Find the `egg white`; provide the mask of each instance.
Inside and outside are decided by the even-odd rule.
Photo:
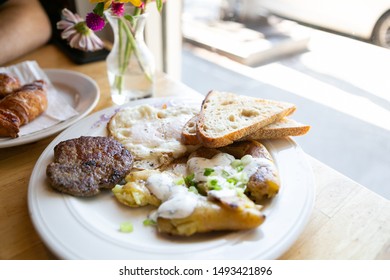
[[[186,122],[198,112],[199,108],[192,106],[175,106],[164,108],[158,108],[148,105],[137,105],[139,106],[125,108],[116,113],[111,119],[108,125],[108,129],[111,135],[128,149],[134,155],[134,168],[141,169],[155,169],[163,165],[168,164],[175,159],[180,157],[193,150],[194,146],[188,146],[181,143],[181,131]]]

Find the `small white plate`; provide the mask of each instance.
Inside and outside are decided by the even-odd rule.
[[[33,224],[46,245],[60,258],[67,259],[258,259],[274,259],[280,257],[295,241],[306,226],[314,204],[315,188],[312,172],[300,147],[290,139],[273,140],[264,142],[274,158],[280,173],[281,181],[281,191],[265,208],[266,220],[259,228],[247,231],[200,234],[189,238],[175,237],[158,234],[155,228],[143,226],[143,221],[152,208],[148,207],[135,209],[124,206],[117,201],[110,191],[104,192],[93,198],[78,198],[56,192],[48,184],[46,178],[46,167],[53,159],[53,149],[61,141],[78,137],[82,135],[103,136],[107,135],[106,128],[107,121],[119,108],[113,107],[95,113],[62,132],[44,151],[37,162],[31,176],[28,191],[28,204]],[[180,99],[154,99],[138,100],[124,106],[130,106],[145,103],[156,105],[186,103]],[[130,221],[134,227],[134,232],[125,234],[119,231],[120,223]]]
[[[41,130],[12,139],[10,138],[0,138],[0,148],[12,147],[37,141],[54,134],[68,127],[84,117],[93,110],[99,100],[100,92],[98,86],[95,81],[86,75],[75,71],[55,69],[49,69],[44,71],[52,83],[58,90],[58,94],[62,95],[78,113],[77,115],[54,125]],[[39,121],[38,119],[34,121]]]

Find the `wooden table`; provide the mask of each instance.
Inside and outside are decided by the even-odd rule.
[[[280,259],[390,259],[390,202],[311,157],[307,157],[312,166],[317,186],[316,201],[314,210],[307,226],[293,246],[283,255]],[[30,176],[36,161],[45,148],[53,139],[55,135],[37,142],[10,148],[0,149],[0,259],[55,259],[55,257],[45,246],[35,230],[30,219],[27,206],[27,189]],[[101,92],[101,97],[94,111],[97,111],[112,105],[104,62],[99,62],[82,65],[75,65],[53,46],[49,45],[37,50],[12,63],[16,63],[26,60],[36,60],[42,68],[58,68],[79,71],[93,78],[99,85]],[[182,84],[172,80],[165,76],[161,76],[158,81],[156,96],[180,95],[195,96],[200,94]]]

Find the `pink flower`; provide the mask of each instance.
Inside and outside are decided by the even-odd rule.
[[[63,9],[62,11],[62,15],[63,19],[61,21],[57,22],[57,29],[65,29],[73,27],[74,24],[84,21],[78,14],[73,14],[70,10],[66,9]]]
[[[119,16],[119,17],[124,15],[124,4],[122,3],[117,2],[113,2],[111,6],[111,10],[114,15]]]
[[[86,23],[89,28],[94,31],[99,31],[103,29],[105,25],[105,20],[100,16],[96,14],[91,12],[92,13],[88,13],[86,17]]]
[[[63,30],[61,34],[61,38],[67,40],[72,48],[76,48],[85,51],[95,51],[103,48],[103,43],[99,37],[91,30],[87,26],[84,20],[78,15],[73,13],[67,9],[63,9],[62,12],[63,19],[57,23],[57,29]]]

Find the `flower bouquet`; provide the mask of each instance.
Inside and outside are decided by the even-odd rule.
[[[103,48],[103,43],[94,32],[102,30],[108,22],[111,26],[114,33],[114,43],[111,51],[106,60],[107,64],[107,69],[113,102],[117,104],[122,104],[135,99],[152,96],[154,90],[155,70],[154,58],[145,43],[143,35],[147,16],[147,9],[148,5],[151,0],[88,0],[92,3],[97,3],[92,12],[88,13],[85,20],[78,15],[66,9],[63,10],[63,19],[57,23],[57,28],[63,30],[61,36],[68,41],[71,47],[80,49],[86,51],[93,51]],[[161,12],[163,5],[163,0],[155,0],[157,8]]]

